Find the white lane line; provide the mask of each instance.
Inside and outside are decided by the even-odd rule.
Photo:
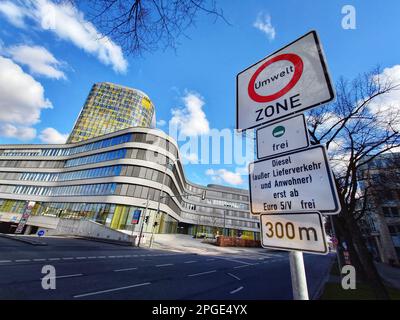
[[[46,259],[42,258],[36,258],[38,259],[34,259],[32,260],[38,262],[41,261],[46,261]]]
[[[96,257],[94,256],[89,256],[88,259],[96,259]]]
[[[87,259],[87,257],[76,257],[76,259],[82,260],[83,259]]]
[[[125,256],[121,255],[117,255],[119,256],[116,256],[116,258],[123,258]]]
[[[234,269],[245,268],[243,267],[248,267],[251,265],[242,265],[234,267]]]
[[[97,256],[97,258],[102,259],[106,258],[106,256]]]
[[[73,257],[63,257],[62,260],[72,260],[75,258]]]
[[[108,258],[115,258],[117,256],[108,256]]]
[[[95,295],[105,293],[122,290],[124,290],[136,287],[144,286],[152,284],[150,282],[146,282],[146,283],[137,284],[129,286],[122,287],[111,289],[94,292],[77,295],[73,296],[73,298],[78,298]]]
[[[0,263],[9,263],[12,261],[10,260],[0,260]]]
[[[15,262],[28,262],[32,260],[29,259],[17,259],[19,260],[15,260]]]
[[[231,262],[235,262],[247,265],[251,265],[251,263],[245,262],[240,260],[232,259],[228,259],[224,258],[224,260],[231,261]]]
[[[242,280],[240,278],[233,274],[229,273],[227,273],[228,275],[238,280]]]
[[[167,266],[171,266],[174,264],[169,264],[171,263],[167,264],[156,265],[156,267],[163,267]]]
[[[54,277],[57,279],[66,278],[74,277],[83,276],[83,274],[72,274],[68,275],[58,276]]]
[[[115,272],[120,272],[133,270],[137,270],[139,268],[136,267],[132,267],[134,268],[128,268],[122,269],[112,270]]]
[[[60,258],[49,258],[49,261],[56,261],[60,260]]]
[[[183,263],[188,264],[189,264],[197,262],[198,261],[191,260],[193,261],[187,261]]]
[[[130,255],[125,255],[124,257],[126,258],[130,258],[132,256]]]
[[[243,289],[243,286],[240,287],[230,292],[230,294],[233,294]]]
[[[74,277],[83,276],[83,274],[72,274],[68,275],[65,275],[53,277],[49,277],[48,279],[58,279],[67,278]],[[40,279],[43,280],[43,278]]]
[[[211,270],[213,271],[209,271],[198,273],[188,275],[188,277],[191,277],[198,276],[206,274],[214,273],[218,270]]]

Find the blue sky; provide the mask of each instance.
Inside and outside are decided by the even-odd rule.
[[[171,50],[147,53],[142,57],[133,57],[121,52],[116,44],[109,46],[87,42],[82,34],[65,34],[66,26],[57,26],[56,30],[45,30],[38,19],[39,13],[24,5],[30,1],[0,1],[0,60],[3,64],[0,73],[0,143],[24,143],[59,142],[69,133],[93,83],[107,81],[141,89],[149,95],[156,107],[157,119],[168,122],[173,117],[172,110],[177,110],[174,117],[188,117],[188,105],[192,103],[201,118],[198,134],[208,134],[202,125],[221,130],[225,128],[233,129],[235,125],[235,77],[238,72],[314,28],[318,32],[324,48],[332,78],[335,82],[341,76],[351,78],[374,67],[379,64],[382,68],[391,68],[400,63],[399,58],[400,2],[396,0],[378,1],[293,0],[277,1],[217,1],[230,25],[205,14],[198,16],[196,25],[185,31],[188,36],[179,39],[180,44],[175,52]],[[243,165],[234,163],[217,165],[199,164],[188,164],[185,169],[189,179],[199,184],[216,183],[247,188]],[[342,6],[352,4],[356,10],[356,30],[346,30],[342,28]],[[85,12],[69,9],[70,18],[76,18],[75,25],[79,32],[79,22],[85,21]],[[10,92],[7,79],[13,76],[23,92],[16,95]],[[33,105],[23,100],[31,95],[39,100]],[[50,0],[32,0],[40,5],[51,6]],[[40,69],[32,64],[37,61],[44,62]],[[257,21],[264,27],[264,31],[254,26]],[[159,128],[167,131],[168,124]],[[85,30],[89,33],[97,31],[93,25],[94,30]],[[18,109],[18,103],[27,104]],[[62,11],[67,9],[54,7]]]

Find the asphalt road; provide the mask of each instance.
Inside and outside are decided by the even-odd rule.
[[[211,299],[222,300],[247,299],[252,300],[277,299],[292,300],[292,292],[288,254],[283,251],[259,253],[248,257],[229,255],[211,256],[127,247],[79,239],[51,238],[40,239],[48,243],[48,246],[35,246],[0,237],[0,299],[97,299],[196,300]],[[332,256],[305,255],[306,271],[310,298],[314,296],[332,261]],[[56,289],[43,290],[42,285],[42,268],[47,264],[55,267]]]

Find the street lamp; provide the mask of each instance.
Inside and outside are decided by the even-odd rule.
[[[161,195],[164,189],[165,181],[167,173],[167,169],[173,170],[173,168],[175,165],[178,160],[179,162],[179,157],[172,162],[167,161],[164,172],[161,189],[159,193],[158,200],[157,210],[155,220],[153,224],[152,233],[151,238],[149,244],[149,248],[151,248],[154,236],[154,230],[157,224],[156,225],[156,221],[159,215],[161,198],[163,198]]]
[[[145,221],[147,224],[146,217],[148,220],[147,215],[149,203],[149,193],[150,195],[149,191],[147,195],[146,208],[143,217],[141,226],[139,235],[138,244],[137,246],[140,247],[141,237],[142,239],[143,228]],[[132,236],[133,234],[133,228],[132,230]]]

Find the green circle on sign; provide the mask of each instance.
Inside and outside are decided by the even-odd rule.
[[[285,127],[281,126],[277,126],[277,127],[273,129],[272,135],[277,138],[283,136],[285,132]]]

